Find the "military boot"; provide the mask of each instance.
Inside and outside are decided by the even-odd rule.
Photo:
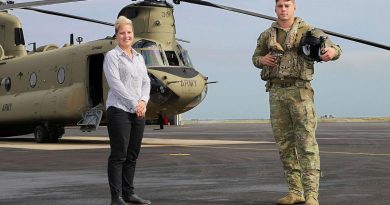
[[[305,198],[301,195],[300,195],[293,193],[288,193],[287,195],[282,198],[281,197],[278,201],[278,204],[285,205],[291,205],[296,204],[303,203],[305,202]]]
[[[319,205],[318,199],[312,196],[310,196],[307,198],[306,199],[305,205]]]

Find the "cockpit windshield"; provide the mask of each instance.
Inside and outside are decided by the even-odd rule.
[[[193,67],[192,63],[189,56],[188,51],[185,49],[179,44],[177,44],[177,45],[179,52],[179,58],[181,59],[185,66],[189,67]]]
[[[163,54],[161,52],[159,48],[156,43],[151,41],[145,40],[141,40],[134,43],[132,47],[137,50],[143,55],[145,62],[146,66],[164,66]]]
[[[163,52],[161,48],[156,44],[158,43],[145,39],[141,39],[133,44],[132,47],[142,54],[144,58],[147,67],[156,66],[180,66],[193,67],[192,63],[189,56],[188,51],[179,44],[177,44],[177,50],[170,50]]]
[[[162,66],[164,65],[163,60],[161,56],[161,52],[158,50],[141,49],[141,54],[143,55],[145,62],[146,66]]]

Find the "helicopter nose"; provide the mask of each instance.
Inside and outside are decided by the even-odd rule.
[[[150,99],[152,102],[158,105],[162,106],[176,103],[176,102],[179,98],[179,96],[175,93],[165,84],[155,76],[153,74],[149,74],[151,84]]]
[[[197,105],[203,100],[207,93],[207,79],[193,68],[169,67],[165,67],[163,68],[149,68],[149,74],[151,81],[151,86],[150,99],[153,103],[158,105],[164,108],[175,107],[175,110],[179,110],[179,113],[182,113],[191,109]]]

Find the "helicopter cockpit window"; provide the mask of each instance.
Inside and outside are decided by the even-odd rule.
[[[143,56],[145,61],[146,66],[163,66],[164,64],[163,56],[159,48],[156,43],[148,40],[140,40],[133,44],[133,48],[138,50]]]
[[[11,86],[11,78],[9,77],[5,77],[7,78],[3,78],[1,81],[1,86],[5,86],[4,87],[7,92],[10,90]]]
[[[33,88],[36,86],[37,82],[37,76],[35,72],[34,72],[30,74],[30,87]]]
[[[146,66],[163,66],[164,64],[161,56],[161,52],[158,50],[145,49],[141,49],[141,54],[143,55],[145,62]]]
[[[165,53],[168,60],[169,65],[172,66],[179,66],[179,61],[174,51],[166,51]]]
[[[182,47],[182,46],[178,44],[177,46],[179,51],[179,58],[181,59],[185,66],[192,67],[193,67],[193,65],[191,61],[187,50]]]
[[[57,80],[59,84],[60,84],[64,83],[65,79],[65,69],[62,67],[60,67],[57,73]]]
[[[15,28],[15,44],[18,45],[25,45],[24,37],[22,28]]]
[[[147,40],[141,39],[143,40],[140,40],[133,44],[132,46],[134,49],[139,48],[154,48],[154,47],[158,48],[157,44],[155,42]]]

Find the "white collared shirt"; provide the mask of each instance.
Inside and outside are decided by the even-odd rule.
[[[103,67],[104,72],[109,88],[106,104],[106,108],[113,106],[121,109],[127,112],[134,113],[137,104],[140,99],[147,103],[150,97],[150,79],[147,73],[147,69],[142,55],[132,49],[132,59],[117,45],[115,48],[106,53],[104,60]]]

